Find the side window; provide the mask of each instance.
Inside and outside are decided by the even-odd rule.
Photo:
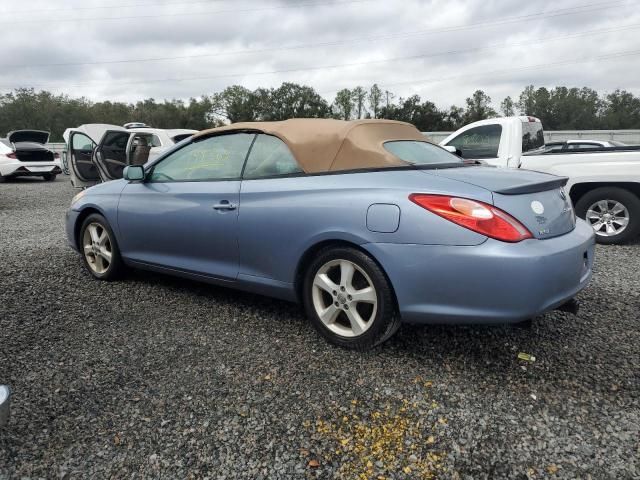
[[[155,134],[154,133],[151,137],[150,143],[149,146],[152,147],[158,147],[162,146],[162,143],[159,137]]]
[[[462,152],[462,157],[478,159],[485,158],[497,158],[502,129],[499,124],[481,126],[469,129],[448,142],[447,146],[453,146]]]
[[[253,179],[298,173],[302,171],[289,149],[283,141],[274,136],[263,134],[258,134],[252,148],[244,171],[243,178],[248,179]]]
[[[125,163],[127,155],[126,149],[130,134],[126,132],[116,131],[107,131],[104,136],[99,145],[102,156],[106,159],[115,161]]]
[[[72,137],[72,149],[75,150],[92,151],[95,145],[91,139],[87,136],[83,134],[79,133],[74,133]]]
[[[210,137],[191,143],[169,155],[153,167],[149,178],[150,182],[225,180],[240,179],[243,165],[255,134],[243,133],[235,133]]]

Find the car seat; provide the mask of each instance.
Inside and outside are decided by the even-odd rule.
[[[148,143],[147,138],[143,137],[137,137],[136,139],[137,143],[134,148],[134,149],[131,161],[131,165],[144,165],[148,161],[150,153],[151,148]]]

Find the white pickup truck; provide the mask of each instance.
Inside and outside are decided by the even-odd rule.
[[[590,223],[595,230],[597,242],[609,244],[626,242],[640,234],[640,146],[632,146],[597,148],[592,147],[567,151],[545,151],[542,123],[535,117],[522,116],[489,119],[471,123],[451,134],[439,144],[466,159],[481,160],[498,167],[523,168],[568,177],[568,182],[565,188],[572,200],[577,215]]]

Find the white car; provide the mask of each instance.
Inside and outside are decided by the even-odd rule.
[[[185,129],[158,129],[149,127],[139,123],[129,123],[123,127],[106,124],[86,124],[76,128],[67,129],[63,135],[66,145],[63,155],[64,172],[70,175],[73,186],[79,188],[87,187],[105,181],[121,178],[124,167],[130,165],[142,165],[154,159],[162,152],[197,132],[197,130]]]
[[[468,160],[480,159],[493,166],[528,169],[568,177],[566,189],[575,206],[576,214],[587,221],[595,229],[597,242],[609,244],[626,242],[640,234],[640,146],[592,147],[588,148],[545,151],[544,135],[541,121],[535,117],[524,116],[488,119],[466,125],[443,140],[440,144]],[[548,228],[544,215],[540,213],[540,230]]]
[[[62,173],[59,156],[44,146],[49,140],[49,132],[34,130],[17,130],[9,133],[6,138],[0,140],[0,183],[9,177],[26,176],[41,176],[47,181],[54,181],[57,174]]]
[[[550,142],[545,144],[543,152],[545,153],[552,152],[554,153],[574,150],[578,150],[612,148],[623,148],[627,147],[627,144],[617,141],[613,141],[587,140],[581,139],[579,140],[571,140]]]

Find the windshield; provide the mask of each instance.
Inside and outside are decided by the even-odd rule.
[[[384,148],[391,153],[402,160],[415,165],[435,165],[442,164],[463,163],[462,159],[442,148],[431,143],[418,141],[389,141],[384,143]]]

